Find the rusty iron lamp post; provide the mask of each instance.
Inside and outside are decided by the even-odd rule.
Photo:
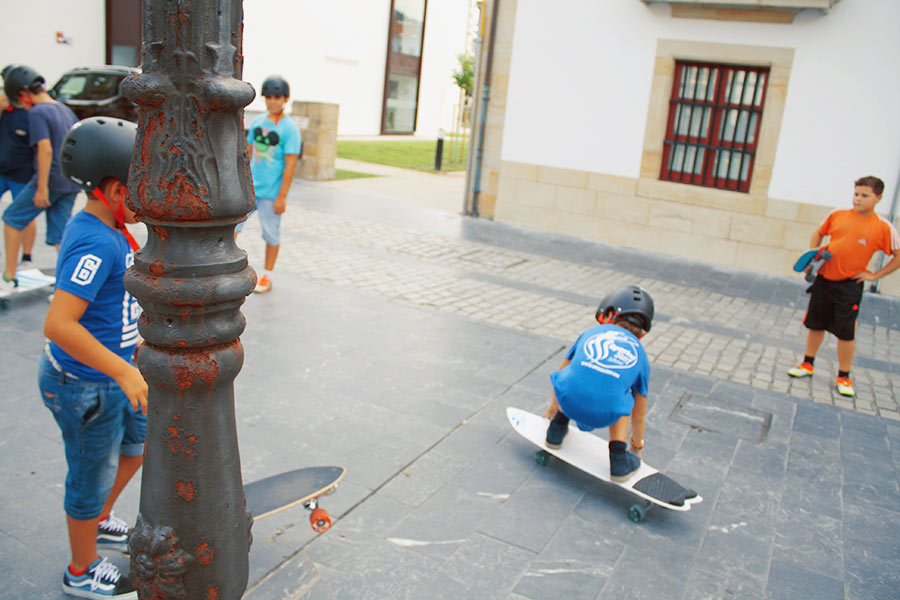
[[[239,309],[255,284],[255,275],[234,239],[235,225],[251,210],[253,199],[241,111],[255,96],[252,87],[242,81],[242,0],[143,0],[142,73],[123,83],[124,94],[139,105],[138,132],[130,174],[128,203],[148,229],[148,240],[124,278],[126,287],[145,309],[138,325],[145,342],[138,351],[137,363],[149,385],[149,411],[139,513],[130,541],[131,575],[142,600],[239,600],[248,581],[251,517],[245,507],[235,421],[233,382],[244,361],[240,337],[246,322]]]

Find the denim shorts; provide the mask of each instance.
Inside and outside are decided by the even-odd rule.
[[[27,184],[25,183],[17,182],[7,178],[0,176],[0,199],[6,191],[10,191],[12,198],[13,200]]]
[[[46,244],[51,245],[57,245],[61,243],[64,230],[72,212],[77,192],[60,194],[51,192],[49,196],[51,204],[47,209],[36,207],[33,200],[37,190],[34,186],[28,185],[15,196],[12,203],[3,213],[3,221],[12,228],[21,231],[36,217],[43,211],[46,211]]]
[[[262,231],[262,237],[265,243],[271,246],[280,246],[280,226],[282,214],[275,214],[274,209],[274,199],[256,198],[256,204],[254,208],[248,215],[248,219],[254,212],[258,214]],[[243,221],[236,226],[236,233],[241,231],[245,221]]]
[[[62,433],[68,469],[65,485],[64,507],[67,515],[75,520],[87,520],[99,517],[115,479],[119,456],[141,456],[143,452],[146,423],[146,416],[132,409],[126,395],[114,381],[94,382],[78,379],[58,370],[44,353],[41,358],[38,380],[43,402],[53,415]]]

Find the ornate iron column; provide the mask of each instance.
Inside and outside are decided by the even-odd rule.
[[[145,342],[138,351],[138,365],[149,384],[148,426],[139,513],[130,543],[132,576],[142,599],[238,600],[247,585],[251,519],[245,508],[235,423],[233,381],[243,365],[243,350],[239,338],[246,324],[239,307],[255,285],[255,275],[234,239],[234,225],[251,210],[253,199],[241,111],[253,98],[253,88],[242,81],[242,0],[143,0],[142,74],[123,83],[124,94],[139,105],[138,133],[129,183],[129,204],[148,228],[148,241],[125,276],[126,287],[145,309],[138,325]]]

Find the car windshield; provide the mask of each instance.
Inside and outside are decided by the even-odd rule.
[[[106,74],[86,73],[67,75],[54,87],[55,98],[62,101],[75,100],[96,101],[111,98],[118,94],[119,85],[125,76]]]

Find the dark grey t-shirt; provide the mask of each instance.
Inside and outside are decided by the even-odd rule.
[[[31,146],[36,146],[40,140],[49,139],[53,150],[53,154],[48,184],[50,193],[75,193],[81,189],[63,176],[60,166],[60,152],[63,140],[68,131],[78,120],[73,111],[63,104],[55,101],[39,103],[28,110],[28,116]],[[35,152],[34,166],[36,170],[29,183],[33,187],[37,187],[37,153]]]

